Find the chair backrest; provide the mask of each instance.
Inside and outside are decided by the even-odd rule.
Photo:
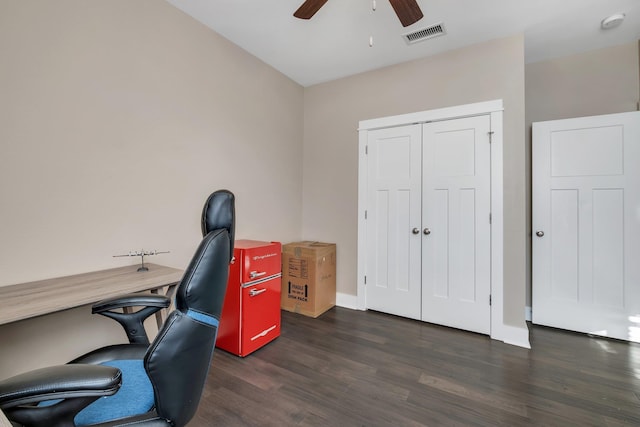
[[[144,361],[145,368],[154,388],[156,411],[159,416],[171,421],[175,426],[184,426],[195,414],[204,386],[213,354],[219,321],[226,291],[231,247],[228,228],[220,228],[208,232],[202,240],[179,285],[176,295],[176,309],[170,314],[147,351]]]
[[[229,232],[229,237],[231,246],[230,261],[233,256],[235,233],[235,199],[234,194],[227,190],[219,190],[212,193],[206,201],[202,212],[201,223],[202,235],[206,236],[210,231],[221,228],[226,228]]]

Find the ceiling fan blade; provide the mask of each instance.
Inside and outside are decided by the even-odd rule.
[[[315,13],[329,0],[306,0],[296,11],[292,16],[302,19],[309,19],[315,15]]]
[[[389,0],[404,28],[420,20],[424,16],[416,0]]]

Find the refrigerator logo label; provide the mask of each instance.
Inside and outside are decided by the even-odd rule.
[[[253,261],[260,260],[267,258],[273,257],[278,255],[278,253],[272,253],[268,254],[262,255],[257,255],[253,257]]]

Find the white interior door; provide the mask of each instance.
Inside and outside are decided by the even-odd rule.
[[[533,282],[532,321],[538,324],[632,341],[640,342],[640,112],[533,123]]]
[[[423,130],[423,157],[422,224],[423,228],[422,273],[422,320],[476,332],[490,334],[490,305],[491,274],[490,269],[491,230],[490,219],[490,117],[487,115],[425,124]]]
[[[490,261],[490,120],[489,115],[369,131],[368,135],[367,244],[367,308],[486,334],[490,333]]]
[[[367,273],[366,277],[367,295],[366,302],[368,308],[415,319],[420,319],[421,311],[420,301],[421,289],[420,266],[421,241],[420,237],[421,165],[421,125],[412,125],[400,127],[370,131],[368,135],[367,152],[368,159],[367,220]]]

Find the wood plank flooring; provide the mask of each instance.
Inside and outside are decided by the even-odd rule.
[[[492,340],[484,336],[370,311],[366,312],[335,308],[316,319],[282,311],[282,335],[272,343],[243,359],[216,349],[202,402],[189,427],[234,426],[616,426],[640,426],[640,345],[598,338],[537,326],[531,326],[531,351]]]

